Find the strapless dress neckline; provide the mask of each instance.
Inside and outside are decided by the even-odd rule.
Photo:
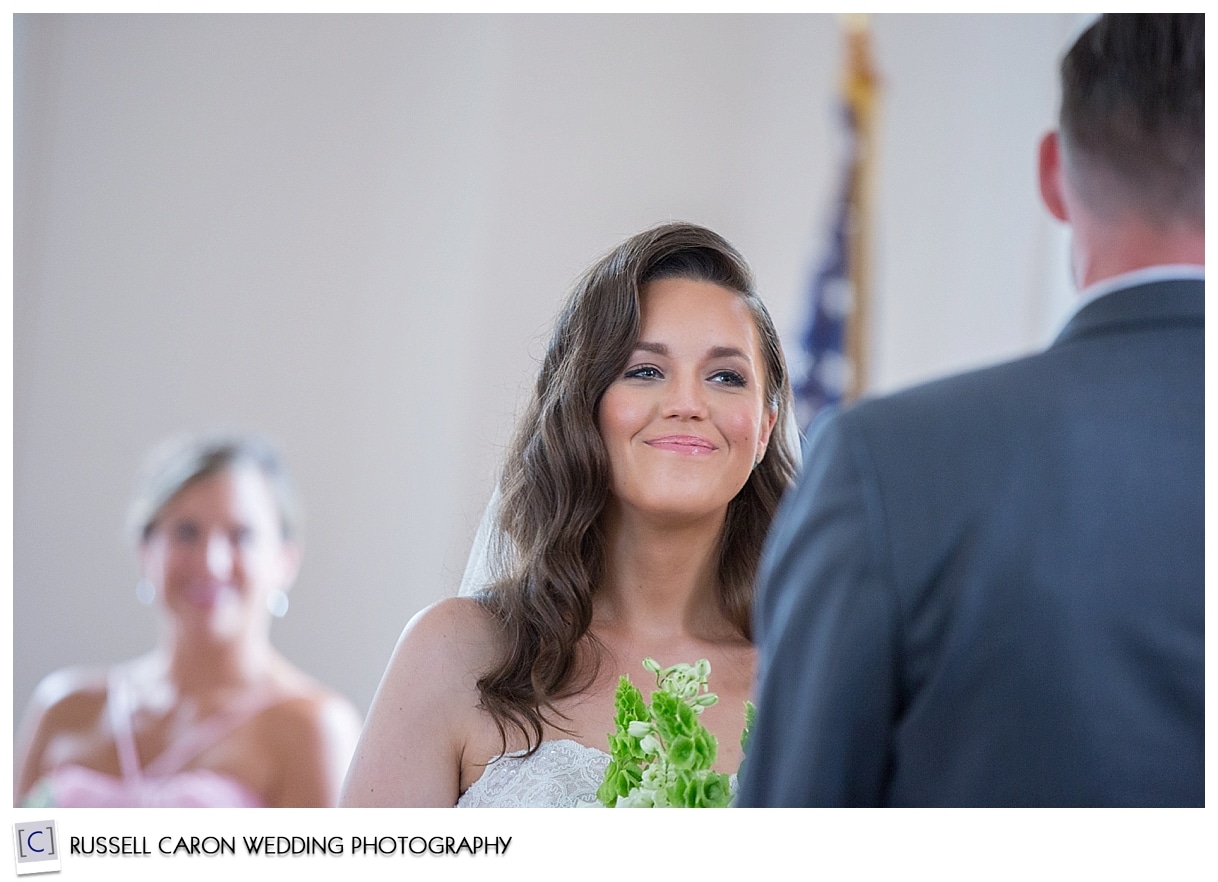
[[[611,759],[607,752],[570,739],[556,739],[542,742],[531,756],[524,750],[506,754],[489,762],[481,777],[459,797],[456,808],[480,807],[510,808],[523,807],[548,808],[579,807],[603,807],[596,795]],[[730,775],[731,792],[735,793],[738,785],[737,774]]]
[[[602,807],[595,796],[611,758],[606,752],[569,739],[556,739],[541,742],[536,751],[528,756],[524,750],[503,755],[489,763],[478,780],[474,782],[458,800],[456,807]]]

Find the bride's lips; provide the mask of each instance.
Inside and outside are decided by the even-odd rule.
[[[705,455],[713,452],[718,448],[713,443],[701,437],[688,435],[670,435],[651,439],[645,442],[654,448],[692,455]]]

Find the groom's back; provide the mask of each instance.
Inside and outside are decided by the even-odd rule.
[[[1204,801],[1204,487],[1203,290],[1199,283],[1130,289],[1095,304],[1078,318],[1090,333],[1063,340],[1041,355],[862,406],[848,416],[869,450],[883,502],[902,647],[885,803],[903,805],[1198,805]]]

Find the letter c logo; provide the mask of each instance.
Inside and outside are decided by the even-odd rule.
[[[36,836],[41,836],[44,831],[40,830],[36,830],[29,833],[26,838],[26,844],[30,851],[38,853],[43,853],[46,849],[35,847],[33,844],[33,838]]]

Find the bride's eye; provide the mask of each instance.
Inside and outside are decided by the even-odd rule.
[[[663,376],[659,369],[651,365],[640,365],[628,369],[624,374],[624,378],[629,379],[661,379]]]
[[[747,386],[747,382],[743,375],[733,370],[726,369],[714,372],[709,379],[713,382],[736,387],[743,387]]]

